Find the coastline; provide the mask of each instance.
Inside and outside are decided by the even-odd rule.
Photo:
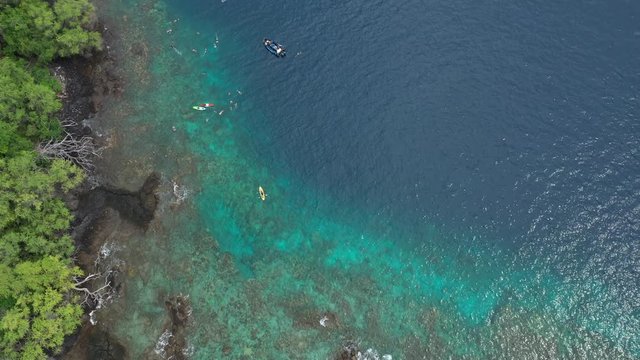
[[[147,167],[138,167],[134,164],[124,163],[128,158],[123,156],[117,157],[105,158],[98,163],[99,167],[96,171],[98,181],[92,184],[87,183],[85,188],[79,189],[70,201],[76,215],[76,220],[73,225],[73,233],[79,252],[78,260],[82,263],[85,271],[90,272],[100,254],[103,245],[121,239],[131,234],[142,234],[151,219],[149,213],[153,214],[153,202],[157,205],[158,201],[153,189],[154,176],[148,177],[154,169],[150,162],[146,162]],[[69,347],[61,358],[72,359],[96,359],[138,357],[127,352],[126,347],[116,341],[116,337],[109,334],[119,334],[101,322],[96,326],[90,325],[86,316],[83,325],[69,341]],[[154,351],[158,354],[158,344],[162,345],[162,355],[178,355],[182,352],[165,352],[171,344],[162,341],[173,341],[176,350],[180,349],[180,342],[176,341],[175,334],[179,334],[181,324],[186,323],[183,315],[188,313],[189,304],[181,300],[175,293],[158,291],[155,295],[154,301],[161,306],[164,302],[163,314],[169,314],[163,321],[162,330],[155,321],[152,328],[160,337],[155,349],[151,346],[146,348],[145,355],[138,358],[155,358]],[[108,71],[97,61],[91,64],[85,64],[84,70],[78,70],[79,74],[89,73],[88,79],[95,80],[96,84],[86,87],[91,89],[91,94],[84,92],[79,93],[78,97],[88,101],[77,104],[70,98],[70,109],[76,104],[78,109],[89,109],[95,111],[93,116],[100,111],[102,100],[109,96],[121,96],[123,89],[122,81],[119,87],[113,87],[114,91],[98,94],[94,102],[94,91],[102,91],[99,81],[104,81],[97,72]],[[293,324],[305,331],[313,325],[317,326],[316,321],[320,314],[304,307],[297,307],[293,303],[285,303],[284,307],[293,309],[290,317],[303,319]],[[126,183],[127,190],[113,188],[108,184],[116,184],[123,186],[121,182],[111,180],[115,175],[108,173],[116,169],[127,169],[131,171],[139,170],[139,175]],[[139,40],[135,43],[127,42],[126,51],[118,53],[124,56],[137,55],[146,57],[147,52],[157,51],[158,47],[149,46],[143,41]],[[508,326],[514,316],[509,307],[498,307],[498,311],[491,316],[491,321],[496,324]],[[437,318],[446,318],[434,308],[421,315],[432,333],[436,333]],[[217,339],[211,340],[222,345],[221,351],[225,355],[232,354],[237,351],[246,351],[227,338],[221,341]],[[118,64],[118,58],[114,56],[111,61],[110,69],[115,70]],[[349,357],[355,354],[358,350],[351,351],[347,343],[344,351]],[[185,273],[190,272],[192,268],[180,264],[178,269]],[[116,278],[114,284],[115,290],[125,292],[124,285],[120,288]],[[346,250],[355,247],[353,242],[347,246],[335,248]],[[80,124],[75,131],[81,132],[89,130]],[[198,299],[194,296],[194,308],[201,307],[202,303],[198,303]],[[117,33],[111,33],[112,41],[120,40]],[[269,187],[270,193],[274,195],[274,200],[278,194],[273,187]],[[465,293],[461,299],[475,299]],[[225,259],[233,259],[229,253],[224,253]],[[145,287],[149,288],[148,278],[143,280]],[[121,342],[126,343],[127,337],[120,335]],[[123,266],[122,274],[132,275],[127,273],[128,269]],[[373,317],[367,320],[375,324],[377,319]],[[144,126],[140,126],[140,132],[148,130]],[[339,313],[343,319],[349,319],[345,314]],[[162,317],[157,311],[154,316],[158,318]],[[147,321],[145,330],[151,329]],[[420,343],[415,339],[415,349]],[[105,46],[109,47],[109,43],[105,38]],[[129,349],[133,351],[136,347],[131,345]],[[302,303],[306,300],[302,298],[297,300]],[[133,82],[136,78],[126,78]],[[140,163],[144,163],[147,159],[142,159]],[[136,140],[138,135],[132,135]],[[342,236],[342,238],[357,238]],[[134,274],[139,277],[139,272]],[[442,350],[447,347],[442,345]],[[132,61],[130,57],[126,61]],[[145,177],[147,182],[143,184]],[[131,130],[127,127],[125,131]],[[279,224],[275,221],[271,223]],[[165,336],[167,334],[175,336]]]
[[[108,283],[111,290],[106,294],[105,303],[94,303],[82,307],[85,311],[82,323],[74,333],[66,338],[60,353],[53,357],[59,359],[130,359],[126,347],[117,340],[108,326],[102,322],[94,322],[94,312],[120,296],[124,290],[121,278],[127,270],[125,264],[109,255],[113,249],[120,247],[118,240],[122,237],[144,234],[152,221],[160,201],[158,191],[162,181],[160,174],[152,170],[134,190],[113,185],[110,173],[115,168],[123,168],[122,159],[112,159],[104,155],[99,159],[95,159],[93,169],[85,182],[65,196],[64,200],[75,217],[70,230],[76,249],[76,263],[86,274],[99,273],[103,274],[89,286],[93,290]],[[103,40],[103,49],[85,57],[79,56],[54,61],[49,68],[63,84],[62,99],[63,107],[59,115],[60,120],[70,120],[74,125],[68,129],[74,136],[91,136],[98,147],[114,147],[110,140],[94,130],[90,124],[102,111],[105,101],[123,96],[126,83],[118,68],[124,65],[125,59],[118,57],[112,49],[118,47],[119,35],[106,16],[101,16],[97,7],[96,30],[100,32]],[[179,359],[187,359],[187,344],[185,330],[192,309],[187,296],[172,294],[163,299],[167,313],[162,330],[173,334],[159,350],[164,355]],[[138,47],[126,49],[137,55]]]
[[[92,172],[84,183],[64,197],[65,202],[75,216],[70,231],[75,243],[77,254],[77,264],[88,275],[95,270],[102,246],[110,240],[115,228],[128,227],[135,232],[137,228],[144,229],[153,216],[157,200],[154,194],[157,184],[157,175],[151,174],[148,180],[137,193],[111,187],[102,180],[100,162],[97,162]],[[95,27],[102,35],[104,50],[94,52],[89,57],[79,56],[55,60],[49,67],[63,85],[62,98],[63,107],[59,115],[60,120],[69,120],[75,125],[67,129],[75,136],[91,136],[98,146],[104,146],[103,141],[86,122],[96,116],[100,111],[106,98],[122,96],[123,82],[116,73],[118,61],[108,50],[117,38],[103,18],[99,18]],[[85,359],[122,358],[126,357],[126,350],[110,335],[109,331],[91,323],[89,316],[95,305],[90,307],[84,307],[85,313],[82,323],[74,333],[66,338],[60,354],[54,357],[61,359]],[[116,271],[108,280],[116,294],[120,289]]]

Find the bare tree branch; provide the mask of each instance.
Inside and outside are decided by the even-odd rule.
[[[112,281],[111,275],[116,270],[111,270],[104,274],[98,273],[91,274],[83,279],[77,278],[73,279],[76,281],[73,288],[75,290],[84,293],[84,297],[82,304],[95,309],[100,309],[105,302],[111,297]],[[90,290],[85,284],[100,277],[104,277],[104,282],[101,286],[94,290]]]
[[[93,158],[101,156],[102,148],[97,148],[92,137],[86,136],[76,138],[65,130],[65,135],[63,139],[59,140],[52,139],[39,145],[37,149],[41,156],[48,158],[63,158],[73,162],[88,172],[94,169]],[[77,125],[71,120],[66,120],[62,122],[63,129]]]
[[[74,283],[72,289],[81,293],[83,297],[81,304],[90,310],[89,315],[89,322],[94,325],[97,324],[96,315],[98,311],[118,296],[118,280],[119,268],[123,265],[123,261],[113,256],[114,252],[118,249],[113,243],[106,242],[100,247],[94,263],[94,271],[86,276],[73,278]]]
[[[89,275],[82,280],[77,280],[80,278],[74,278],[75,281],[74,286],[77,287],[100,276],[102,274],[98,274],[94,273]]]

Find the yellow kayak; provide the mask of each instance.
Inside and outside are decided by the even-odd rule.
[[[258,190],[261,200],[264,201],[266,200],[266,194],[264,190],[261,186],[259,186]]]

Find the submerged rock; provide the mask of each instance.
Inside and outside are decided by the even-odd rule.
[[[157,189],[160,184],[160,175],[156,173],[151,173],[147,178],[140,190],[134,192],[121,189],[117,189],[106,186],[101,186],[81,194],[78,197],[78,204],[76,212],[76,216],[81,219],[90,219],[101,214],[104,208],[111,208],[119,212],[121,217],[145,229],[146,229],[153,218],[158,202],[158,198],[156,193]]]
[[[348,341],[340,350],[337,355],[336,360],[392,360],[392,356],[388,354],[385,354],[381,356],[379,354],[375,349],[370,348],[365,351],[360,351],[358,344],[352,341]]]
[[[191,307],[187,297],[182,295],[178,295],[169,299],[165,301],[165,305],[169,313],[171,319],[172,327],[185,327],[189,318],[191,314]]]
[[[358,360],[360,352],[359,353],[359,348],[358,344],[352,341],[347,341],[349,342],[345,343],[339,351],[335,359],[338,360]]]
[[[120,360],[128,358],[125,348],[106,331],[99,326],[83,326],[79,334],[73,348],[62,357],[67,360]]]
[[[190,349],[187,342],[185,331],[191,315],[191,306],[187,296],[181,294],[165,300],[165,307],[168,311],[169,319],[165,323],[162,333],[158,339],[153,349],[153,353],[164,359],[181,360],[185,360],[189,358]]]

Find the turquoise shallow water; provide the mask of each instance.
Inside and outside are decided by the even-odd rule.
[[[260,157],[260,146],[266,146],[278,127],[268,110],[260,111],[260,91],[252,88],[251,78],[237,75],[228,58],[244,46],[228,29],[194,19],[189,22],[163,1],[113,1],[99,9],[120,41],[110,51],[123,60],[124,96],[110,100],[96,122],[97,129],[113,146],[107,150],[110,182],[135,189],[150,171],[159,171],[163,177],[157,218],[144,236],[123,236],[116,254],[127,264],[123,295],[98,316],[127,346],[131,358],[163,358],[154,349],[161,336],[166,318],[164,299],[179,293],[189,296],[193,311],[188,333],[192,359],[242,358],[285,359],[328,359],[348,340],[358,341],[363,349],[372,348],[395,359],[632,358],[640,353],[640,317],[633,309],[635,299],[625,299],[615,287],[597,277],[571,278],[549,266],[549,252],[533,256],[526,246],[519,249],[491,241],[491,234],[436,221],[405,222],[397,215],[334,199],[330,189],[315,186],[269,157]],[[204,102],[217,103],[212,111],[196,112],[190,106]],[[264,203],[258,198],[257,188],[262,185],[269,195]]]

